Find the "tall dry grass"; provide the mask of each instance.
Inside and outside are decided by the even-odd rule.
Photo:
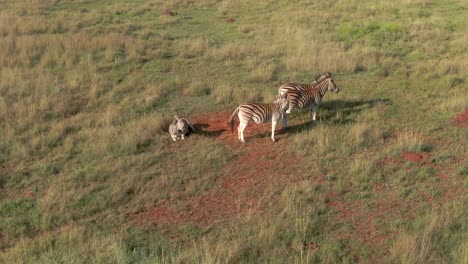
[[[386,2],[378,1],[261,2],[239,1],[205,1],[124,2],[34,0],[2,2],[0,14],[0,172],[0,204],[1,262],[13,263],[90,262],[206,263],[233,262],[329,263],[367,261],[370,254],[386,252],[387,246],[368,247],[355,241],[339,240],[333,236],[343,223],[327,203],[331,190],[344,202],[353,202],[353,192],[369,191],[369,183],[378,176],[373,160],[364,154],[381,156],[387,143],[396,151],[425,151],[424,142],[437,142],[434,157],[443,144],[459,158],[467,151],[459,141],[464,135],[461,128],[438,129],[448,115],[467,109],[462,95],[466,84],[466,29],[459,13],[464,2],[438,3],[423,0]],[[233,155],[243,155],[242,149],[232,149],[202,133],[174,146],[167,135],[167,126],[175,112],[224,111],[245,101],[266,102],[273,100],[279,82],[311,80],[317,72],[334,71],[345,89],[328,103],[317,125],[310,129],[302,126],[309,118],[302,112],[290,119],[295,127],[286,134],[290,154],[301,155],[299,172],[308,180],[296,186],[274,186],[259,198],[260,219],[255,211],[216,223],[206,229],[195,225],[171,227],[152,226],[147,228],[135,227],[130,215],[168,200],[189,199],[219,185],[217,171],[228,165]],[[464,216],[456,209],[449,209],[403,234],[396,234],[388,262],[466,262],[466,239],[457,237]],[[404,174],[401,181],[412,188],[404,203],[410,203],[416,193],[428,191],[419,184],[428,177],[435,178],[435,170],[417,169],[417,180],[390,163],[383,173]],[[394,127],[404,127],[410,118],[416,126],[397,134],[396,141],[385,142],[384,133]],[[381,224],[388,231],[399,224],[410,225],[413,220],[399,219]],[[365,100],[391,99],[392,105],[367,106]],[[174,17],[163,15],[165,8],[176,12]],[[314,243],[321,246],[317,251],[306,248]],[[410,94],[401,104],[403,89]],[[419,200],[416,210],[429,204]],[[235,23],[225,23],[228,16],[236,19]],[[423,115],[416,105],[428,110]]]
[[[468,259],[468,254],[466,236],[467,229],[465,221],[466,217],[466,212],[463,204],[455,204],[433,210],[428,216],[424,218],[424,224],[419,227],[416,231],[410,231],[402,233],[396,238],[390,250],[391,258],[395,261],[403,263],[426,263],[430,262],[437,263],[465,263]]]

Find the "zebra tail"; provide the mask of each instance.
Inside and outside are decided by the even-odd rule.
[[[237,107],[234,111],[230,117],[229,121],[231,128],[231,132],[235,131],[234,130],[234,126],[235,116],[238,112],[240,107]]]

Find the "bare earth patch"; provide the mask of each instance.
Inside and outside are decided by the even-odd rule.
[[[162,206],[151,208],[130,216],[138,225],[155,224],[181,224],[190,223],[207,226],[220,221],[240,216],[256,214],[266,209],[263,205],[260,210],[261,200],[267,191],[289,183],[298,181],[299,177],[293,174],[294,170],[294,165],[299,163],[300,157],[290,156],[284,156],[281,150],[285,147],[287,135],[281,133],[276,136],[277,142],[273,143],[270,138],[271,128],[271,123],[259,125],[251,122],[244,132],[246,143],[241,143],[237,138],[237,120],[233,134],[228,122],[231,112],[220,112],[216,113],[208,113],[190,117],[198,133],[221,141],[232,148],[242,149],[242,154],[230,161],[228,165],[221,170],[221,176],[211,190],[183,201],[164,201]],[[183,209],[178,211],[172,208],[171,205]]]
[[[198,134],[220,141],[231,149],[241,152],[222,169],[220,176],[210,190],[185,199],[162,201],[159,206],[148,208],[131,216],[134,223],[140,226],[145,226],[149,224],[176,225],[193,224],[207,227],[241,217],[258,217],[270,209],[263,200],[275,198],[273,190],[283,190],[285,186],[299,182],[304,179],[294,173],[303,161],[301,157],[292,155],[283,156],[288,140],[288,134],[278,131],[276,143],[270,141],[271,124],[258,125],[250,122],[245,132],[246,144],[241,143],[237,138],[237,122],[232,133],[228,122],[231,112],[203,113],[190,118],[196,129]],[[388,228],[388,223],[400,219],[415,219],[417,210],[424,204],[439,205],[458,198],[463,194],[463,186],[459,184],[461,180],[446,172],[454,168],[443,168],[431,161],[431,153],[402,152],[400,157],[386,157],[376,162],[381,166],[398,166],[406,161],[413,162],[415,166],[428,166],[434,168],[439,181],[432,184],[438,193],[434,194],[422,189],[413,189],[423,199],[403,198],[395,194],[395,187],[381,182],[373,182],[369,198],[348,201],[342,194],[330,190],[327,194],[327,205],[331,210],[332,219],[338,225],[344,225],[330,234],[340,239],[356,241],[371,248],[376,245],[383,246],[397,233]],[[320,244],[304,243],[302,248],[313,251],[320,250]],[[318,183],[324,180],[320,175],[312,179]],[[382,256],[377,255],[371,258],[376,263]],[[346,192],[360,192],[349,187]]]
[[[166,16],[175,16],[175,14],[170,10],[165,10],[162,14]]]
[[[465,110],[465,111],[458,114],[454,117],[454,120],[458,126],[466,128],[468,128],[468,110]]]
[[[402,151],[402,155],[405,160],[416,163],[420,163],[430,158],[431,154],[422,152],[421,153],[413,152],[408,152],[404,151],[403,153]]]

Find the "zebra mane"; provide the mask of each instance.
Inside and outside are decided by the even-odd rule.
[[[316,84],[322,81],[327,78],[329,78],[333,76],[331,72],[325,72],[316,77],[314,81],[310,82],[313,84]]]

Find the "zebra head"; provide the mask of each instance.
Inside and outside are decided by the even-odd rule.
[[[178,133],[180,133],[181,134],[186,132],[184,131],[188,128],[187,127],[184,121],[183,122],[183,118],[178,118],[177,123],[177,127]]]
[[[328,89],[330,92],[337,93],[340,91],[339,87],[337,86],[332,76],[331,76],[327,78],[328,84]]]

